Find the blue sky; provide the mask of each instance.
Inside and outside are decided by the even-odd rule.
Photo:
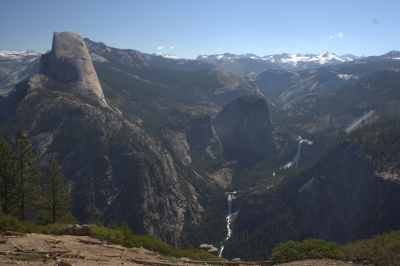
[[[319,0],[192,0],[94,0],[0,0],[0,49],[28,49],[44,51],[50,48],[52,31],[75,31],[96,41],[100,41],[115,47],[137,49],[144,52],[155,53],[160,52],[191,58],[201,54],[208,54],[228,52],[237,53],[252,53],[263,55],[284,52],[305,52],[318,53],[327,50],[340,54],[349,53],[360,55],[382,54],[390,50],[400,50],[400,0],[331,0],[327,1]]]

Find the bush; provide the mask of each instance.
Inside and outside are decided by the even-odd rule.
[[[12,216],[4,215],[0,215],[0,231],[12,231],[24,233],[31,233],[54,234],[62,234],[65,230],[68,225],[62,224],[57,224],[39,225],[26,221],[21,221],[16,218]]]
[[[310,239],[302,241],[289,241],[281,243],[274,247],[272,253],[272,260],[277,263],[286,262],[311,258],[337,258],[339,255],[339,251],[338,247],[335,243],[327,241],[315,239]]]
[[[94,237],[114,243],[128,247],[142,247],[146,249],[154,251],[164,255],[178,258],[181,257],[185,257],[196,260],[218,260],[219,258],[211,254],[206,251],[198,249],[179,249],[169,245],[162,241],[147,235],[136,235],[131,232],[127,226],[121,226],[112,228],[108,228],[103,226],[95,225],[90,225],[91,231]]]
[[[26,232],[27,226],[27,225],[21,222],[17,219],[11,216],[4,215],[0,215],[0,231],[9,231]]]
[[[334,243],[322,240],[311,239],[302,241],[289,241],[278,244],[272,251],[272,258],[274,262],[279,263],[311,258],[315,259],[322,258],[329,258],[365,264],[380,266],[396,266],[400,265],[400,231],[393,231],[395,232],[385,233],[369,239],[354,241],[342,246],[338,246]]]
[[[382,266],[399,265],[400,259],[400,231],[394,231],[396,232],[387,233],[380,235],[370,239],[362,240],[353,242],[343,246],[340,248],[343,258],[351,260],[357,262],[367,262],[378,266]]]

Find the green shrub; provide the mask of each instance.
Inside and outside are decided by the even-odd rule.
[[[310,258],[331,258],[346,261],[352,261],[358,263],[364,263],[379,266],[398,266],[400,261],[400,231],[396,231],[389,233],[385,233],[369,239],[354,241],[342,246],[338,246],[334,243],[321,240],[312,239],[301,241],[289,241],[278,244],[272,251],[272,258],[274,262],[285,262],[305,259]]]
[[[162,241],[150,236],[146,235],[137,235],[132,233],[127,226],[121,226],[112,228],[108,228],[103,226],[95,225],[90,225],[91,231],[94,237],[114,243],[128,247],[142,247],[146,249],[154,251],[164,255],[178,258],[181,257],[185,257],[196,260],[218,260],[219,258],[211,254],[206,251],[198,249],[179,249],[172,246]]]
[[[26,224],[23,223],[14,217],[6,215],[0,215],[0,231],[10,231],[25,232],[27,228],[26,229]]]
[[[63,224],[57,224],[39,225],[26,221],[21,221],[16,218],[12,216],[4,215],[0,215],[0,231],[12,231],[24,233],[31,233],[54,234],[60,234],[64,232],[67,225]]]
[[[363,262],[365,261],[378,266],[384,266],[399,265],[400,259],[400,231],[394,231],[396,232],[387,233],[380,235],[370,239],[362,240],[353,242],[340,247],[343,258],[357,262]]]
[[[281,243],[274,247],[272,253],[272,257],[273,261],[278,263],[304,259],[311,258],[335,258],[339,256],[339,251],[338,247],[335,243],[327,241],[315,239],[308,239],[303,241],[289,241]]]
[[[127,226],[121,226],[110,228],[99,225],[90,225],[90,230],[93,237],[113,243],[128,247],[140,247],[157,252],[163,255],[179,258],[180,257],[185,257],[196,260],[218,260],[219,258],[214,255],[209,253],[206,251],[198,249],[179,249],[153,237],[146,235],[137,235],[131,232]],[[64,233],[67,226],[67,224],[57,224],[39,225],[28,222],[21,221],[11,216],[0,215],[0,231],[12,231],[24,233],[37,233],[58,235]]]

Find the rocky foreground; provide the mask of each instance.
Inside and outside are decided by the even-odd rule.
[[[5,233],[0,236],[0,265],[50,265],[67,266],[78,265],[82,266],[113,265],[183,265],[273,265],[269,262],[251,262],[229,261],[211,262],[193,261],[183,258],[178,259],[162,256],[160,254],[141,248],[126,248],[118,245],[114,245],[91,237],[85,236],[59,235],[61,236],[38,234]],[[284,266],[345,266],[354,264],[329,260],[307,260],[309,261],[295,262],[281,265]]]

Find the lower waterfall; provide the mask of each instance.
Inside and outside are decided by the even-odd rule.
[[[221,258],[224,250],[224,243],[230,239],[232,235],[232,229],[231,227],[232,223],[232,219],[234,214],[232,211],[232,202],[236,197],[234,196],[238,193],[235,191],[231,192],[227,192],[227,205],[228,209],[226,219],[226,229],[227,231],[225,239],[223,241],[221,246],[219,250],[218,256]]]

